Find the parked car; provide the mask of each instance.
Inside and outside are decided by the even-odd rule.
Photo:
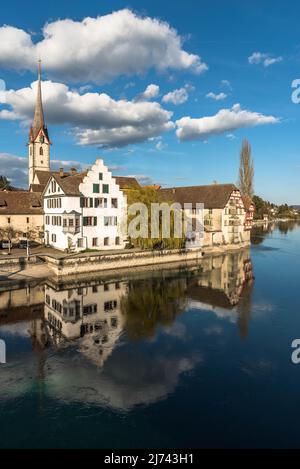
[[[4,249],[8,249],[12,247],[12,243],[8,240],[2,240],[1,243],[1,248]]]
[[[21,239],[19,242],[18,247],[21,249],[26,249],[27,247],[27,239]]]

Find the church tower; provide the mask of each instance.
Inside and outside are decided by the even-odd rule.
[[[47,128],[45,124],[42,101],[41,78],[41,62],[39,59],[38,68],[38,83],[36,103],[33,123],[30,129],[28,146],[29,166],[29,187],[33,183],[35,171],[50,171],[50,147],[51,143],[49,139]]]

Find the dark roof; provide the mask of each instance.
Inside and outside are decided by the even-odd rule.
[[[9,215],[22,214],[36,214],[38,215],[43,213],[42,208],[41,193],[36,193],[25,191],[13,191],[11,192],[1,192],[0,197],[0,213],[1,215],[5,214]]]
[[[226,309],[232,309],[237,302],[231,302],[230,299],[223,290],[216,289],[210,288],[212,287],[200,286],[196,282],[191,282],[188,286],[187,291],[188,297],[193,300],[208,304],[214,307],[218,307]]]
[[[120,188],[121,189],[125,189],[127,188],[132,189],[136,189],[140,188],[140,184],[138,182],[134,177],[118,176],[113,176]]]
[[[180,187],[164,189],[160,189],[158,192],[164,200],[177,202],[182,205],[185,203],[192,203],[194,206],[197,203],[203,203],[205,207],[209,209],[220,208],[224,208],[227,204],[232,192],[238,190],[234,184],[214,184],[212,185],[198,186]]]
[[[67,195],[76,196],[81,195],[81,194],[79,190],[79,186],[82,182],[84,178],[87,174],[87,172],[83,172],[85,173],[79,173],[63,178],[62,178],[58,175],[60,174],[52,173],[52,177],[55,179],[62,189],[65,194]]]
[[[43,192],[45,186],[40,184],[31,184],[29,189],[31,193],[32,192],[39,192],[39,193]]]

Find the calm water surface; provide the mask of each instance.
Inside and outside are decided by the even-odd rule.
[[[7,343],[7,365],[0,365],[0,447],[112,448],[165,447],[300,447],[299,427],[300,415],[300,367],[291,363],[291,341],[300,337],[300,225],[282,225],[255,229],[252,249],[204,260],[201,265],[185,269],[143,273],[115,278],[70,281],[57,284],[51,280],[8,291],[0,291],[0,337]]]

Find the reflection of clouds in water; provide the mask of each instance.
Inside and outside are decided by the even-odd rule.
[[[164,332],[169,335],[176,338],[185,339],[186,333],[186,326],[183,324],[178,322],[177,324],[176,322],[171,325],[171,326],[164,328]]]
[[[21,322],[21,323],[10,325],[2,325],[0,331],[2,336],[7,335],[13,336],[28,337],[28,330],[29,326],[28,322]]]
[[[256,362],[250,362],[241,367],[241,371],[248,375],[249,377],[253,377],[257,375],[257,374],[264,375],[271,373],[277,369],[277,365],[271,361],[267,359],[261,359]]]
[[[199,301],[191,300],[190,300],[188,304],[189,309],[190,309],[213,312],[219,319],[226,319],[233,323],[237,323],[237,310],[236,308],[228,309],[213,306],[207,303],[203,303]]]
[[[100,371],[86,361],[84,357],[77,355],[74,361],[70,355],[60,355],[59,360],[54,357],[48,357],[45,369],[45,392],[48,397],[68,403],[79,402],[87,405],[106,406],[116,409],[127,411],[137,405],[147,405],[164,399],[176,389],[181,374],[193,370],[196,365],[202,362],[202,356],[195,351],[178,352],[169,343],[167,347],[160,347],[159,351],[148,347],[145,352],[137,348],[129,350],[122,347],[111,356]],[[0,375],[1,398],[8,399],[24,395],[31,387],[37,374],[37,368],[35,360],[29,360],[25,363],[16,364],[12,366],[3,368]]]
[[[223,327],[219,326],[210,326],[212,327],[205,328],[204,331],[206,335],[222,335],[224,331]]]
[[[275,306],[269,303],[259,302],[253,304],[252,309],[253,316],[261,316],[267,313],[269,313],[273,311]]]

